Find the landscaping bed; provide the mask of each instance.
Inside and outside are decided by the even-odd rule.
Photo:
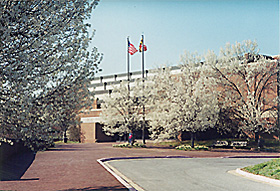
[[[158,148],[169,149],[188,150],[237,150],[252,151],[256,152],[260,151],[265,152],[280,152],[280,144],[278,140],[267,139],[262,142],[262,145],[259,149],[257,144],[254,140],[230,139],[222,139],[220,140],[211,140],[195,141],[195,147],[191,149],[190,149],[191,141],[189,140],[184,141],[170,140],[158,142],[154,142],[149,140],[145,145],[147,148]]]
[[[181,150],[209,150],[209,147],[208,147],[204,145],[195,145],[192,149],[191,145],[181,145],[179,146],[178,146],[174,149]]]
[[[114,144],[113,147],[126,148],[146,148],[146,145],[139,143],[135,143],[131,145],[128,143],[123,143],[119,144]]]

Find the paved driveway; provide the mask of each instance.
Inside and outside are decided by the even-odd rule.
[[[148,159],[128,160],[110,161],[109,164],[118,170],[123,174],[145,190],[150,191],[166,190],[167,191],[174,190],[183,191],[183,190],[190,191],[278,191],[280,188],[269,184],[257,182],[227,172],[238,168],[263,162],[271,159],[263,159],[257,158],[253,159],[245,158],[190,158],[188,159]]]
[[[44,152],[38,152],[33,162],[21,178],[13,181],[0,181],[0,190],[34,191],[71,191],[80,190],[86,191],[115,190],[113,191],[128,190],[119,182],[98,163],[97,159],[103,158],[128,157],[152,157],[156,156],[160,157],[171,156],[200,157],[198,158],[209,157],[247,156],[269,156],[280,157],[280,153],[269,153],[233,150],[225,151],[218,150],[197,152],[191,151],[181,151],[172,149],[160,148],[133,149],[117,148],[113,148],[111,143],[90,143],[86,144],[63,144]],[[0,168],[0,174],[5,175],[3,174],[14,172],[19,164],[19,160],[24,164],[25,156],[15,156],[15,158],[6,162],[7,171],[3,171],[3,168]],[[152,181],[157,177],[152,177]]]

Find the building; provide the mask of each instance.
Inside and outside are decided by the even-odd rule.
[[[102,126],[100,123],[100,118],[99,116],[102,111],[101,106],[102,101],[104,97],[112,92],[113,86],[117,86],[119,84],[123,81],[127,81],[128,77],[128,73],[120,73],[122,74],[117,74],[97,77],[92,81],[91,85],[90,90],[95,92],[95,100],[93,104],[93,108],[89,111],[82,114],[80,114],[81,122],[82,142],[88,143],[92,143],[100,141],[113,141],[117,139],[117,137],[113,137],[105,135],[105,134],[102,130]],[[142,78],[142,71],[130,72],[130,80],[133,86],[134,79]],[[149,75],[153,75],[154,70],[145,70],[145,78]],[[175,74],[180,71],[179,66],[173,66],[172,69]]]
[[[113,86],[117,86],[121,81],[127,81],[128,77],[128,73],[120,73],[122,74],[117,74],[97,77],[92,81],[90,91],[95,91],[95,100],[93,105],[93,109],[84,113],[80,115],[81,119],[82,142],[89,143],[107,141],[114,141],[118,139],[117,137],[113,137],[105,135],[105,134],[102,130],[102,126],[100,123],[100,118],[99,116],[102,111],[101,106],[102,101],[104,97],[112,92]],[[133,85],[134,79],[142,78],[142,74],[141,70],[136,72],[130,72],[130,80]],[[172,73],[176,74],[180,72],[180,66],[172,66],[171,69]],[[155,70],[145,70],[145,77],[153,75]],[[270,57],[264,56],[269,59],[279,60],[279,55],[274,57]],[[251,62],[250,59],[247,60]]]

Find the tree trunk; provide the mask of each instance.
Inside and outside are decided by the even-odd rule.
[[[194,134],[195,133],[191,132],[191,147],[194,148]]]
[[[143,125],[142,130],[142,138],[143,144],[146,144],[145,137],[145,125]]]
[[[258,150],[261,146],[260,141],[260,137],[259,132],[256,132],[255,135],[255,141],[257,144]]]
[[[127,133],[124,133],[124,142],[128,141],[127,140]]]
[[[64,143],[67,143],[68,138],[67,137],[67,132],[66,134],[67,130],[65,128],[64,135]]]

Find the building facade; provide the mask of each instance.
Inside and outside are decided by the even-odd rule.
[[[102,112],[101,105],[104,97],[109,95],[112,91],[114,86],[118,86],[122,81],[128,81],[128,73],[122,73],[120,74],[116,74],[104,76],[97,77],[92,81],[91,85],[90,90],[95,92],[95,100],[91,110],[87,111],[80,115],[81,121],[81,130],[82,134],[81,141],[85,143],[89,143],[109,141],[114,141],[118,139],[117,137],[107,136],[102,130],[102,126],[100,122],[100,113]],[[142,78],[142,74],[141,70],[136,72],[131,72],[129,75],[130,81],[132,85],[136,79]],[[180,73],[180,66],[172,66],[171,69],[172,73],[176,74]],[[145,70],[145,77],[150,76],[154,74],[156,70]],[[279,60],[279,54],[278,56],[271,57],[268,59]]]
[[[109,95],[112,91],[114,86],[118,86],[122,81],[128,81],[128,73],[122,73],[120,74],[116,74],[104,76],[97,77],[93,80],[91,84],[90,91],[94,91],[95,95],[95,100],[93,104],[92,109],[88,111],[86,111],[82,114],[80,114],[81,122],[81,130],[82,134],[81,141],[85,143],[89,143],[109,141],[115,141],[118,137],[107,136],[102,130],[102,126],[100,123],[100,118],[99,116],[102,111],[101,106],[104,96]],[[142,78],[142,71],[136,71],[129,74],[131,84],[133,84],[136,79]],[[144,76],[146,77],[154,74],[155,70],[144,70]],[[173,72],[176,73],[180,71],[180,66],[173,66],[172,69]]]

